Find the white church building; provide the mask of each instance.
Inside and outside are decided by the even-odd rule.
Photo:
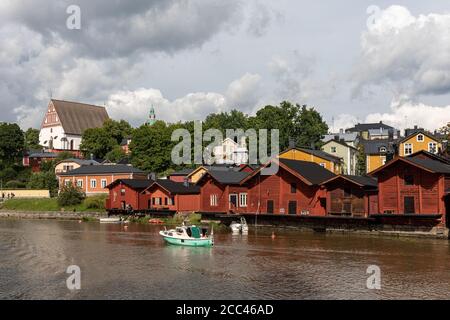
[[[40,145],[50,152],[72,151],[79,152],[80,150],[81,138],[83,133],[86,129],[93,128],[102,127],[104,122],[109,119],[107,112],[105,107],[73,102],[52,99],[49,103],[46,113],[41,125],[39,137]]]

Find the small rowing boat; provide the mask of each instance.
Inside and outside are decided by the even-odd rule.
[[[115,218],[102,218],[100,219],[100,223],[119,223],[123,222],[122,218],[118,217],[113,217]]]

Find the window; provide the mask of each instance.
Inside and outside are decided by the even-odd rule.
[[[384,155],[382,158],[381,156],[381,161],[382,165],[385,165],[386,163],[386,158]]]
[[[107,180],[106,179],[102,179],[101,182],[101,186],[102,188],[106,188],[107,184]]]
[[[331,147],[331,153],[336,153],[336,147]]]
[[[240,207],[247,207],[247,193],[240,193]]]
[[[296,193],[297,187],[296,183],[291,183],[290,185],[291,189],[291,193]]]
[[[154,206],[155,205],[161,205],[161,198],[159,197],[155,198],[152,198]]]
[[[121,196],[125,196],[126,191],[123,187],[120,191]]]
[[[82,188],[83,186],[83,180],[82,179],[78,179],[77,182],[77,187]]]
[[[411,155],[413,152],[413,147],[411,143],[405,143],[404,146],[404,155]]]
[[[424,140],[424,135],[423,134],[419,134],[418,136],[417,134],[417,141],[419,142],[423,142]]]
[[[173,197],[169,197],[171,198],[168,198],[168,205],[174,205],[175,203],[175,199]]]
[[[319,165],[324,168],[326,168],[326,164],[324,163],[320,163]]]
[[[71,183],[71,181],[66,179],[64,183],[66,185],[64,186],[69,186]]]
[[[408,186],[414,185],[414,176],[410,174],[405,174],[404,179],[404,184]]]
[[[433,142],[430,142],[428,145],[428,152],[433,153],[437,153],[437,143]]]
[[[97,187],[97,180],[95,179],[91,179],[90,182],[90,187],[93,188],[93,189]]]
[[[152,205],[155,205],[156,203],[156,198],[152,198]]]
[[[164,205],[166,205],[167,207],[168,203],[168,199],[166,196],[164,199]]]
[[[385,153],[387,151],[386,147],[380,147],[379,152],[381,153]]]
[[[216,194],[212,194],[211,196],[210,194],[210,206],[218,206],[218,201],[217,196]]]

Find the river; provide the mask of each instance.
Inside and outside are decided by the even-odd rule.
[[[349,234],[325,234],[275,229],[275,239],[271,237],[272,229],[251,230],[248,236],[234,236],[226,232],[214,234],[216,245],[212,248],[191,248],[166,245],[157,233],[163,227],[157,226],[132,224],[126,229],[121,225],[109,225],[90,222],[43,220],[0,220],[0,299],[397,299],[401,298],[426,299],[450,298],[450,244],[445,240],[410,238],[374,237]],[[66,279],[70,276],[66,271],[69,265],[78,265],[81,271],[81,290],[67,290]],[[367,271],[368,265],[377,265],[381,271],[381,290],[368,289],[366,283],[368,276]]]

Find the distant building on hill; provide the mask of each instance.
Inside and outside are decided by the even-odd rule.
[[[215,164],[230,164],[239,165],[248,163],[248,151],[246,141],[246,137],[242,137],[239,143],[230,138],[226,138],[219,146],[214,147],[213,152],[215,159]]]
[[[109,119],[106,109],[104,107],[74,102],[51,99],[48,106],[47,110],[41,125],[39,137],[40,144],[47,150],[51,152],[56,152],[69,151],[78,156],[80,155],[80,147],[82,134],[86,129],[102,127],[105,121]]]
[[[151,126],[155,124],[156,122],[156,115],[155,110],[153,106],[154,105],[152,105],[149,112],[149,118],[146,123],[147,125]]]
[[[347,133],[358,133],[362,139],[366,140],[385,139],[392,137],[392,139],[398,138],[399,134],[398,130],[390,126],[385,124],[381,121],[377,123],[363,123],[365,124],[358,123],[353,127],[346,130]]]

